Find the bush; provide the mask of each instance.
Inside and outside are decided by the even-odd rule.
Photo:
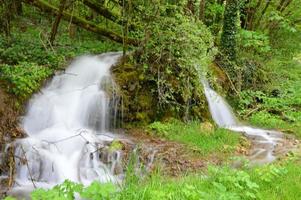
[[[203,93],[203,88],[200,82],[200,73],[206,71],[207,66],[212,59],[213,53],[210,49],[214,47],[212,37],[208,29],[200,22],[194,22],[185,16],[175,12],[173,16],[163,16],[156,18],[148,24],[145,31],[150,35],[141,48],[134,52],[113,68],[113,73],[116,81],[120,87],[124,102],[124,109],[128,121],[137,121],[148,122],[167,117],[172,117],[185,119],[194,118],[198,118],[202,119],[208,117],[206,102]]]
[[[25,99],[29,97],[33,93],[37,91],[40,87],[42,82],[54,72],[50,69],[46,67],[40,66],[34,63],[31,63],[23,62],[19,64],[14,66],[6,65],[0,66],[0,79],[5,81],[9,84],[7,84],[7,88],[8,92],[9,92],[24,100]]]

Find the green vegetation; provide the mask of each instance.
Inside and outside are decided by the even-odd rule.
[[[6,139],[16,137],[19,132],[16,113],[10,112],[21,108],[33,94],[38,91],[49,78],[59,71],[63,71],[72,58],[85,54],[98,54],[110,51],[123,51],[124,55],[118,64],[112,67],[112,71],[122,103],[117,113],[122,113],[125,124],[129,126],[143,126],[149,134],[186,145],[188,149],[205,159],[212,155],[222,157],[227,160],[242,142],[240,135],[211,125],[210,115],[200,80],[205,75],[218,91],[226,96],[241,120],[259,127],[280,130],[301,139],[301,7],[300,0],[123,0],[0,0],[0,94],[6,97],[0,99],[0,149],[4,151]],[[301,196],[301,180],[300,155],[295,155],[268,165],[256,167],[244,166],[238,169],[227,166],[212,166],[203,172],[197,172],[176,177],[167,177],[158,171],[139,178],[132,169],[128,169],[124,183],[117,185],[94,182],[88,186],[66,181],[50,190],[38,189],[31,194],[33,200],[47,199],[68,200],[79,196],[86,199],[116,199],[120,200],[160,199],[249,200],[253,199],[272,200],[298,200]],[[123,149],[123,145],[115,140],[108,149],[111,151]],[[8,172],[0,165],[0,176]],[[10,97],[14,103],[6,103]],[[12,108],[12,104],[19,105]]]
[[[50,199],[65,200],[70,200],[74,199],[74,195],[77,193],[82,197],[92,200],[110,199],[119,200],[131,199],[134,200],[166,199],[173,200],[195,200],[210,200],[214,199],[227,200],[250,200],[254,199],[269,200],[298,200],[301,194],[300,188],[301,178],[300,160],[294,157],[279,164],[273,164],[262,167],[252,168],[245,167],[244,169],[233,169],[226,166],[222,167],[209,167],[207,173],[190,174],[185,176],[174,178],[166,177],[162,176],[159,172],[152,174],[144,179],[131,174],[132,178],[127,178],[127,181],[119,188],[111,184],[103,184],[96,182],[87,187],[67,181],[49,190],[39,189],[33,192],[31,196],[33,200],[37,200],[41,199],[46,200]]]
[[[242,118],[249,120],[252,124],[263,127],[277,129],[288,133],[292,133],[299,137],[301,136],[300,128],[301,126],[301,107],[300,109],[301,101],[300,91],[301,85],[301,65],[299,56],[301,51],[301,47],[294,44],[300,39],[300,35],[293,34],[292,38],[290,38],[291,45],[290,43],[291,50],[290,52],[285,49],[280,49],[281,55],[275,55],[271,60],[265,61],[265,66],[266,72],[264,73],[267,78],[264,85],[250,89],[243,90],[240,95],[240,99],[237,104],[238,111]]]
[[[211,62],[215,52],[215,48],[213,48],[213,39],[211,34],[207,27],[200,22],[191,23],[192,18],[186,15],[179,7],[167,2],[157,6],[151,5],[144,7],[146,15],[142,20],[145,24],[143,28],[147,35],[146,41],[143,41],[140,48],[120,62],[112,71],[117,82],[121,86],[120,91],[124,101],[124,112],[127,113],[125,120],[131,122],[136,121],[146,123],[170,117],[187,120],[195,118],[204,119],[208,116],[207,107],[202,90],[202,86],[200,80],[200,73],[207,71],[207,66]],[[151,6],[161,10],[155,17],[146,10]]]
[[[174,141],[180,142],[188,145],[192,149],[202,155],[207,156],[214,153],[217,154],[233,153],[239,144],[240,140],[240,135],[227,130],[218,128],[214,128],[210,123],[201,123],[197,121],[186,123],[181,122],[176,120],[171,120],[173,121],[163,123],[161,122],[155,122],[149,125],[150,133],[154,135],[168,139]]]
[[[43,85],[43,83],[48,77],[52,76],[55,70],[63,70],[70,59],[80,55],[89,54],[95,54],[110,51],[117,51],[121,49],[120,45],[106,41],[99,41],[95,42],[96,37],[84,31],[78,34],[78,38],[75,39],[69,38],[68,34],[62,30],[61,36],[57,42],[57,46],[48,46],[47,41],[43,41],[43,34],[39,29],[43,30],[43,26],[48,23],[44,20],[39,24],[38,28],[26,19],[20,19],[16,25],[26,26],[27,31],[24,34],[21,29],[16,27],[10,38],[0,37],[0,80],[7,82],[4,87],[9,92],[13,94],[22,102],[27,99]],[[68,29],[67,24],[63,24],[65,29]],[[84,41],[81,40],[85,37]]]
[[[39,66],[33,63],[29,63],[23,62],[13,67],[6,65],[2,66],[0,70],[1,75],[1,79],[5,80],[9,83],[8,87],[8,91],[11,92],[21,98],[25,98],[32,94],[32,93],[37,91],[41,86],[40,83],[48,77],[52,73],[51,69],[45,67]]]

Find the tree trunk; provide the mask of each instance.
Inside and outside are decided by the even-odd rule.
[[[200,2],[199,15],[199,19],[204,22],[205,16],[205,10],[206,0],[201,0]]]
[[[83,28],[91,32],[93,32],[101,35],[119,43],[123,43],[123,37],[116,33],[109,30],[107,30],[91,22],[77,16],[71,14],[66,11],[62,13],[62,19],[69,21],[74,24]],[[46,2],[42,0],[23,0],[24,2],[34,6],[40,9],[44,12],[52,14],[57,14],[59,11],[59,9]],[[138,40],[129,38],[127,43],[135,46],[138,46],[139,42]]]
[[[267,0],[266,4],[260,15],[260,17],[258,19],[255,27],[257,28],[259,25],[263,17],[266,12],[266,11],[268,8],[271,2],[271,0]]]
[[[69,27],[69,36],[72,40],[73,39],[76,37],[77,27],[75,25],[71,24]]]
[[[253,30],[254,26],[254,23],[255,15],[261,5],[262,1],[263,0],[258,0],[258,1],[255,7],[253,9],[252,7],[251,13],[249,13],[247,20],[247,27],[245,27],[249,30]]]
[[[281,0],[279,4],[276,9],[278,11],[280,11],[282,8],[286,1],[287,0]]]
[[[292,0],[290,0],[286,1],[286,2],[282,7],[280,11],[282,14],[286,9],[292,2]]]
[[[13,0],[13,5],[14,13],[18,15],[22,15],[23,11],[22,5],[22,1],[18,0]]]
[[[11,34],[11,22],[13,15],[13,2],[11,1],[4,0],[0,0],[1,7],[0,12],[0,31],[4,33],[5,35],[5,36],[9,37]]]
[[[59,9],[58,13],[52,26],[52,28],[50,36],[50,44],[53,45],[57,32],[59,25],[60,22],[63,14],[63,10],[64,11],[67,0],[61,0],[60,2]]]
[[[194,15],[195,13],[194,2],[196,1],[192,0],[188,0],[186,7],[187,11],[191,13],[190,14]]]
[[[120,20],[121,17],[111,12],[111,11],[104,7],[103,3],[99,3],[92,0],[83,0],[83,3],[97,13],[106,18],[120,25],[122,25],[122,20]]]

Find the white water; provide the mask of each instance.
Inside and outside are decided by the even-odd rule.
[[[81,183],[88,184],[95,180],[106,182],[110,181],[114,182],[119,181],[122,175],[121,158],[121,152],[108,150],[108,144],[114,140],[115,135],[108,132],[110,124],[110,99],[103,87],[104,80],[111,80],[110,75],[110,68],[118,59],[121,55],[114,53],[109,53],[98,56],[84,56],[79,58],[72,63],[63,74],[55,76],[51,82],[38,94],[36,94],[29,104],[27,113],[23,120],[22,125],[29,137],[15,141],[16,181],[14,189],[15,193],[26,189],[30,190],[34,187],[50,187],[62,182],[67,179]]]
[[[277,158],[274,153],[277,146],[282,140],[282,133],[276,131],[268,130],[261,129],[243,125],[237,120],[231,108],[225,100],[212,89],[206,81],[203,81],[204,88],[206,97],[208,102],[210,111],[213,119],[218,126],[224,128],[237,132],[243,133],[252,140],[252,149],[249,157],[252,162],[257,164],[261,164],[268,163],[273,161]]]

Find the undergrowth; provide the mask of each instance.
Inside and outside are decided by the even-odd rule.
[[[300,44],[301,36],[300,32],[293,34],[288,34],[285,40],[274,41],[274,46],[277,47],[271,51],[272,57],[266,57],[266,61],[262,61],[262,65],[264,65],[265,76],[270,80],[263,85],[243,90],[240,94],[240,97],[235,100],[239,115],[242,118],[249,121],[253,125],[280,130],[289,133],[293,134],[300,138],[301,136],[301,57],[301,48]]]

